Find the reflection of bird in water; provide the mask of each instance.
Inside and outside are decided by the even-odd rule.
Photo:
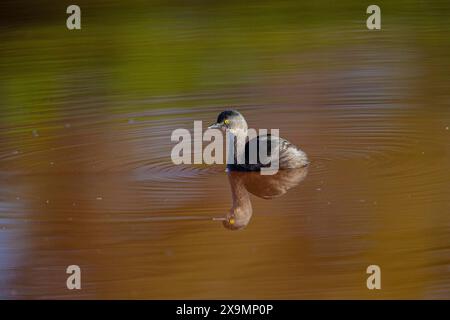
[[[230,169],[246,171],[257,171],[265,167],[270,167],[270,162],[266,163],[262,163],[259,153],[259,147],[263,142],[267,147],[267,156],[271,156],[273,153],[272,146],[278,146],[279,150],[279,163],[278,165],[279,169],[287,169],[300,168],[309,164],[308,159],[306,154],[300,149],[285,139],[268,134],[258,136],[245,143],[245,163],[240,164],[236,161],[232,164],[227,165]],[[232,110],[228,110],[220,113],[218,117],[217,122],[209,127],[211,129],[219,129],[229,132],[238,139],[241,138],[245,141],[247,140],[248,127],[245,119],[239,112]],[[256,163],[250,163],[249,159],[251,159],[249,150],[252,150],[250,146],[252,142],[255,143],[256,150]],[[243,155],[236,154],[234,159],[238,158]],[[235,148],[239,154],[239,148]]]
[[[250,221],[252,214],[252,207],[249,192],[261,198],[270,199],[284,195],[287,191],[300,183],[307,176],[307,167],[302,168],[286,170],[281,170],[274,175],[262,175],[256,172],[249,172],[229,171],[228,176],[232,194],[232,207],[225,217],[221,219],[225,227],[232,230],[237,230],[246,227]]]

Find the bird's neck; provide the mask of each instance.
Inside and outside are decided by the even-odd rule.
[[[234,158],[235,162],[233,162],[237,164],[236,159],[243,154],[245,155],[245,145],[247,141],[247,129],[236,129],[234,130],[230,130],[228,131],[230,142],[229,142],[233,148],[234,152]]]

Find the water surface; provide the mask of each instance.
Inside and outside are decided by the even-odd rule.
[[[26,298],[136,298],[140,299],[241,298],[299,299],[304,298],[450,298],[450,222],[449,218],[450,120],[449,4],[445,1],[401,1],[397,4],[379,1],[383,13],[382,32],[369,32],[365,27],[365,7],[355,1],[342,2],[316,1],[314,5],[261,1],[210,5],[201,1],[188,6],[175,1],[169,5],[133,3],[124,5],[114,1],[78,2],[82,9],[82,31],[69,31],[65,27],[65,4],[36,5],[25,1],[7,1],[1,4],[0,46],[0,298]],[[231,181],[223,165],[173,165],[170,158],[172,130],[179,128],[193,129],[193,120],[213,123],[219,112],[232,106],[242,112],[252,128],[279,128],[280,135],[303,148],[312,161],[307,174],[280,196],[265,199],[249,193],[253,214],[245,228],[233,232],[212,218],[225,216],[232,205]],[[366,266],[379,265],[382,271],[382,290],[372,292],[366,288]],[[78,264],[82,270],[82,291],[66,290],[67,265]]]

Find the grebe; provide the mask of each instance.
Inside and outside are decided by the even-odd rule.
[[[268,168],[272,165],[269,163],[262,163],[260,159],[259,150],[260,143],[265,143],[267,146],[267,155],[269,156],[273,153],[271,149],[272,145],[278,145],[279,151],[278,160],[279,158],[278,169],[292,169],[306,167],[309,163],[306,153],[296,146],[288,141],[280,137],[269,135],[271,134],[257,136],[249,141],[247,141],[247,134],[248,128],[246,120],[239,111],[231,110],[227,110],[220,113],[215,124],[208,127],[211,129],[220,129],[225,132],[229,132],[236,137],[235,141],[240,138],[245,139],[246,143],[243,152],[245,152],[245,163],[239,164],[236,159],[243,155],[236,154],[234,164],[228,164],[227,167],[232,170],[245,171],[259,171],[263,168]],[[255,163],[250,163],[249,156],[250,144],[256,142],[257,150],[257,158]],[[239,153],[239,148],[234,149]]]

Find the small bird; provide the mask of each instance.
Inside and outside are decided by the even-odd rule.
[[[274,153],[273,146],[277,146],[279,150],[278,157],[278,169],[292,169],[305,167],[310,163],[305,152],[290,142],[280,137],[269,135],[260,135],[252,139],[248,140],[247,136],[248,126],[246,121],[242,114],[234,110],[226,110],[219,114],[216,123],[208,127],[210,129],[220,129],[225,132],[229,132],[236,137],[235,142],[235,161],[227,166],[230,170],[245,171],[259,171],[263,168],[270,168],[272,163],[265,161],[261,161],[259,149],[262,144],[266,144],[268,158]],[[245,139],[245,147],[241,151],[236,146],[236,141],[240,139]],[[257,151],[255,157],[250,157],[250,150]],[[239,163],[238,159],[245,159],[245,163]],[[256,150],[250,147],[253,142],[256,147]],[[249,161],[255,158],[257,161]],[[241,154],[245,151],[245,155]]]

